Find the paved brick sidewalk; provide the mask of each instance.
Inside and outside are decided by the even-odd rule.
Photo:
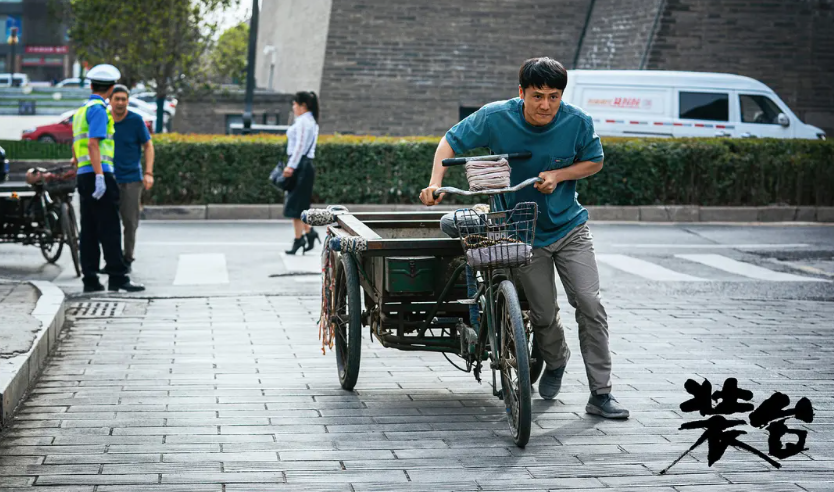
[[[0,491],[52,486],[47,490],[85,492],[314,490],[318,491],[419,490],[650,490],[655,492],[829,490],[834,475],[833,304],[807,301],[744,301],[728,299],[673,299],[658,296],[655,300],[608,299],[615,359],[615,395],[632,410],[632,418],[624,422],[606,421],[584,414],[587,392],[572,310],[563,310],[573,355],[558,402],[535,401],[534,434],[526,450],[517,449],[509,439],[503,405],[469,375],[456,371],[440,355],[393,351],[365,339],[359,384],[354,394],[339,390],[333,354],[321,355],[314,322],[318,308],[316,299],[285,297],[211,298],[130,302],[119,317],[76,319],[11,429],[0,436]],[[709,469],[704,446],[685,458],[664,477],[657,473],[699,438],[699,431],[677,431],[678,425],[701,417],[680,412],[678,405],[688,397],[682,385],[689,376],[721,385],[726,377],[738,377],[741,386],[754,391],[756,405],[778,389],[793,398],[809,397],[817,410],[815,422],[807,426],[809,451],[784,461],[782,470],[774,470],[754,455],[730,448],[722,460]],[[767,433],[748,426],[742,440],[766,452]]]
[[[34,286],[26,282],[8,282],[0,281],[0,373],[9,369],[8,358],[28,351],[36,337],[40,324],[36,318],[30,315],[36,306],[40,293]]]

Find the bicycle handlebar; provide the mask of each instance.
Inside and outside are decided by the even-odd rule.
[[[433,192],[434,198],[438,198],[441,194],[446,193],[465,196],[484,195],[494,195],[518,191],[524,188],[539,182],[543,182],[543,179],[539,177],[533,177],[535,178],[530,178],[512,187],[490,190],[468,191],[463,190],[453,187],[443,187],[439,188]]]
[[[447,167],[459,165],[463,165],[470,161],[497,161],[501,159],[505,159],[509,160],[514,159],[528,159],[533,156],[531,152],[521,152],[517,153],[503,154],[482,156],[450,158],[442,160],[442,166]]]

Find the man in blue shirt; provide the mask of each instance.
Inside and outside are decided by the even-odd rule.
[[[115,86],[110,100],[115,124],[115,155],[114,159],[115,175],[120,191],[120,210],[124,231],[124,260],[129,265],[133,264],[136,239],[136,233],[139,223],[141,208],[141,196],[143,189],[150,190],[153,185],[154,150],[149,131],[142,116],[128,109],[129,103],[129,92],[126,86],[120,84]],[[145,158],[145,168],[143,173],[141,161],[143,149]]]
[[[531,159],[511,163],[511,184],[515,185],[532,177],[540,177],[544,181],[507,197],[510,206],[522,202],[536,202],[539,213],[537,220],[532,261],[517,272],[530,307],[530,318],[546,368],[539,384],[539,394],[545,399],[553,399],[558,394],[570,353],[566,342],[557,304],[554,265],[566,290],[569,302],[575,308],[581,349],[591,392],[585,412],[609,418],[627,418],[630,414],[611,394],[611,363],[607,316],[600,297],[598,273],[590,230],[587,225],[588,213],[577,201],[576,181],[597,173],[603,166],[603,150],[590,116],[580,109],[561,101],[567,82],[567,72],[559,62],[545,57],[527,60],[519,71],[519,97],[486,105],[450,129],[440,143],[436,151],[430,185],[421,192],[422,203],[431,206],[443,200],[433,198],[433,192],[441,186],[445,170],[441,161],[477,148],[488,147],[495,155],[531,151]]]

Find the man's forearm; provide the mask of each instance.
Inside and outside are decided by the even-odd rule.
[[[603,167],[603,161],[596,162],[590,161],[582,161],[567,167],[551,171],[557,175],[559,182],[579,180],[593,175],[600,171]]]
[[[444,137],[443,137],[438,146],[435,154],[430,183],[429,186],[434,186],[441,187],[446,168],[441,164],[444,159],[455,157],[455,153]]]
[[[96,175],[97,174],[103,174],[101,159],[101,155],[100,151],[99,140],[94,138],[90,138],[88,145],[88,151],[90,159],[91,164]]]
[[[154,163],[155,153],[153,145],[151,141],[148,141],[144,148],[145,169],[145,173],[153,175]]]

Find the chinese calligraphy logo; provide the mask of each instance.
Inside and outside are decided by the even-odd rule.
[[[686,413],[698,412],[703,416],[710,416],[708,419],[685,423],[680,426],[679,430],[704,429],[703,434],[691,447],[660,473],[664,474],[690,452],[705,442],[708,444],[708,466],[720,460],[729,446],[753,453],[777,468],[781,468],[781,464],[771,458],[786,459],[808,449],[805,445],[808,431],[787,428],[786,421],[791,417],[806,423],[813,423],[814,413],[811,401],[802,397],[792,409],[787,408],[790,404],[790,397],[777,391],[754,409],[754,405],[749,402],[754,398],[751,391],[739,388],[737,378],[727,378],[721,390],[713,392],[711,383],[706,379],[700,384],[691,379],[687,380],[684,386],[692,398],[682,403],[679,408]],[[748,432],[733,428],[748,423],[744,420],[738,419],[728,420],[725,415],[749,413],[749,425],[768,431],[768,455],[737,439]],[[797,442],[782,443],[782,438],[789,433],[797,437]]]

